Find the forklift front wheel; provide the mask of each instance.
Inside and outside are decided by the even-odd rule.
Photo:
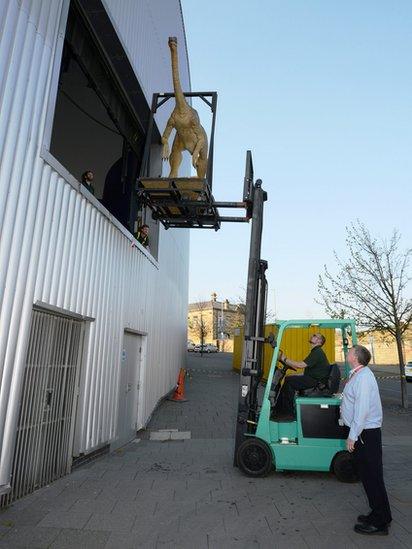
[[[339,481],[349,483],[353,483],[359,481],[359,478],[355,462],[352,454],[347,451],[343,451],[336,454],[333,460],[332,465],[332,470],[336,476]]]
[[[239,447],[237,453],[237,463],[242,472],[248,476],[255,477],[262,477],[267,475],[271,470],[273,465],[272,460],[272,452],[266,443],[260,439],[251,437],[246,439]]]

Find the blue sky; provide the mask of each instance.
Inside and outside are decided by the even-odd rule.
[[[388,237],[395,227],[401,232],[403,248],[412,244],[412,80],[410,59],[412,51],[412,2],[377,0],[310,0],[279,1],[213,0],[201,3],[197,0],[182,0],[188,45],[193,91],[215,90],[219,93],[216,131],[213,192],[217,200],[241,200],[246,149],[252,149],[256,177],[262,178],[270,200],[266,203],[262,257],[268,260],[269,308],[275,310],[278,318],[324,317],[323,309],[315,303],[318,276],[325,264],[334,269],[333,249],[344,256],[345,226],[358,218],[377,236]],[[248,225],[226,224],[219,232],[191,230],[190,301],[208,298],[212,291],[232,301],[245,292],[250,230]],[[208,126],[207,113],[199,109],[203,123]]]

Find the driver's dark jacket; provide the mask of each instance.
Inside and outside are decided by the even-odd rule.
[[[307,365],[304,371],[304,375],[318,381],[326,381],[329,376],[330,366],[329,362],[323,350],[320,346],[315,346],[311,351],[307,357],[303,360]]]

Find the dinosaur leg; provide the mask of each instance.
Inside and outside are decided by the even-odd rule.
[[[178,177],[178,170],[182,160],[182,152],[184,149],[183,145],[177,133],[176,134],[173,143],[171,153],[169,159],[170,167],[171,169],[169,174],[169,178]]]
[[[198,178],[200,178],[204,179],[206,175],[207,167],[207,147],[202,147],[202,148],[199,154],[196,165],[197,174]]]

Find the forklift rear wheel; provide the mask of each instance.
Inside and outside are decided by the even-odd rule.
[[[350,483],[357,482],[359,478],[355,462],[352,454],[346,451],[344,451],[337,454],[334,458],[332,464],[332,469],[338,480],[342,482]]]
[[[262,477],[267,475],[271,470],[273,465],[272,462],[272,452],[266,443],[260,439],[256,438],[247,438],[239,447],[237,453],[237,463],[242,472],[249,476],[256,477]]]

